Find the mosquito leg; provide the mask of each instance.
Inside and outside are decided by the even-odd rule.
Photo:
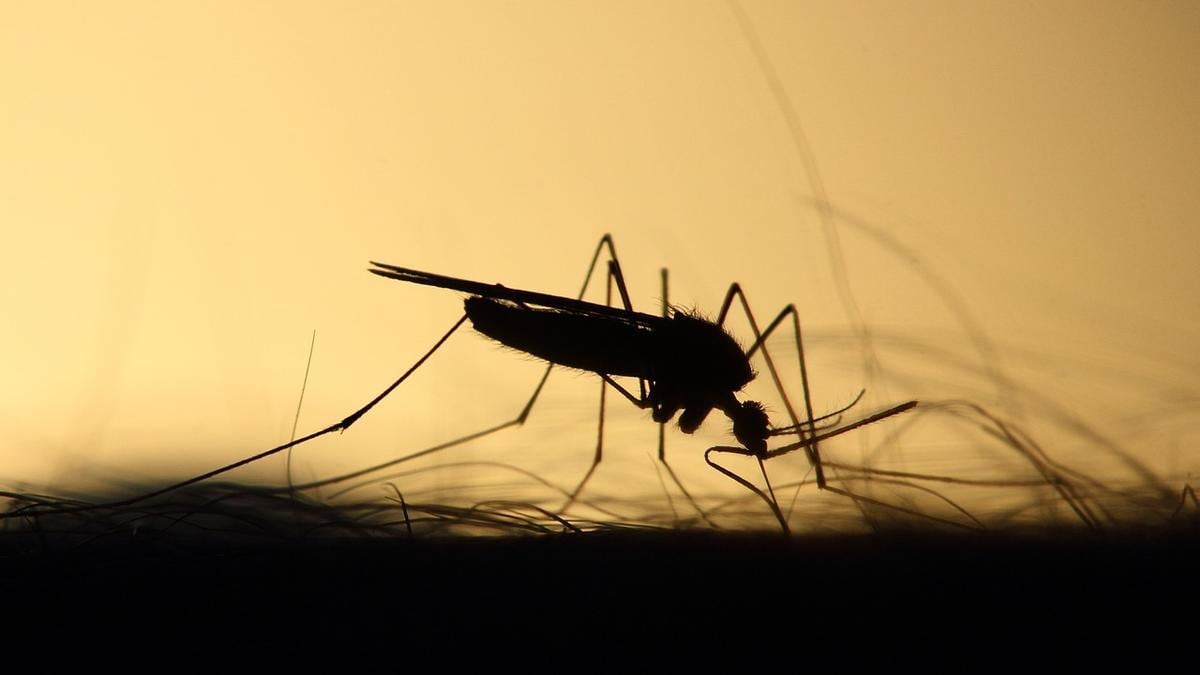
[[[734,281],[725,294],[716,323],[724,325],[734,298],[737,298],[755,336],[754,343],[746,353],[748,360],[761,347],[763,360],[767,363],[767,369],[794,428],[816,474],[817,489],[824,489],[826,482],[821,464],[821,454],[817,447],[816,440],[809,442],[805,435],[805,426],[801,424],[781,379],[768,349],[766,340],[787,316],[791,314],[793,334],[796,338],[796,349],[800,359],[800,379],[804,394],[804,409],[808,417],[808,429],[815,425],[812,413],[812,397],[809,392],[809,373],[804,361],[804,344],[800,330],[800,320],[795,305],[787,305],[764,330],[758,329],[758,322],[740,285]],[[767,469],[761,456],[756,456],[758,468],[767,484],[768,497],[767,502],[786,533],[788,529],[787,520],[782,513],[767,475]],[[740,479],[738,483],[746,484],[746,480]],[[756,494],[764,496],[761,491],[755,490]],[[727,475],[731,472],[721,471]]]
[[[393,383],[368,403],[345,418],[333,428],[340,431],[348,429],[360,418],[392,392],[414,372],[446,342],[449,338],[468,318],[465,313],[442,338],[421,358]]]
[[[433,346],[392,384],[368,403],[339,422],[305,436],[207,472],[154,491],[128,498],[99,504],[88,504],[42,509],[35,505],[0,514],[0,520],[21,516],[28,510],[33,509],[40,514],[56,514],[82,512],[99,509],[108,509],[130,506],[198,483],[332,433],[346,430],[421,367],[461,326],[468,317],[464,314]]]
[[[798,436],[799,441],[771,450],[760,456],[742,447],[713,447],[706,455],[706,461],[725,475],[732,478],[743,486],[750,487],[749,482],[711,460],[711,453],[724,453],[756,457],[767,484],[768,495],[755,487],[750,489],[771,507],[773,513],[786,531],[786,518],[779,508],[763,466],[763,460],[779,456],[803,448],[808,454],[810,462],[814,467],[818,487],[850,498],[863,516],[871,520],[863,505],[872,504],[910,513],[916,512],[827,485],[817,446],[820,442],[917,407],[918,401],[910,401],[897,405],[854,422],[827,430],[819,430],[816,426],[817,419],[813,414],[800,324],[794,304],[786,306],[765,329],[760,331],[744,293],[736,282],[730,288],[723,303],[718,323],[723,323],[735,297],[739,300],[755,335],[755,341],[747,351],[748,358],[761,349],[769,371],[793,424],[791,428]],[[801,423],[779,377],[765,341],[790,316],[800,366],[800,371],[805,402],[806,422]],[[943,520],[932,516],[925,516],[931,520]]]
[[[639,378],[639,388],[640,398],[636,398],[606,375],[602,375],[596,451],[592,464],[581,481],[572,492],[561,510],[564,510],[570,506],[594,473],[602,458],[607,386],[611,386],[640,408],[648,407],[649,402],[645,379]],[[633,311],[632,305],[619,261],[610,235],[605,235],[596,250],[589,268],[589,278],[594,269],[603,248],[608,247],[609,257],[605,305],[612,306],[612,289],[615,284],[625,310]],[[687,490],[665,458],[665,423],[659,423],[658,457],[676,485],[684,495],[692,506],[710,525],[714,525]],[[668,272],[664,268],[661,272],[662,286],[662,297],[661,312],[665,318],[668,314],[669,308],[668,285]],[[586,291],[586,282],[581,292]]]
[[[801,327],[794,305],[788,304],[768,326],[766,330],[761,330],[746,297],[739,284],[733,283],[725,295],[716,323],[723,326],[735,297],[746,316],[755,338],[753,345],[747,352],[747,359],[760,349],[775,387],[779,394],[799,439],[804,445],[810,464],[814,468],[818,489],[826,488],[825,477],[816,440],[807,443],[806,429],[812,429],[815,424],[803,347]],[[802,425],[788,396],[766,344],[766,340],[789,314],[792,319],[793,332],[800,363],[800,369],[807,424]],[[766,475],[762,457],[757,457],[761,472]],[[772,505],[778,516],[777,502]],[[771,500],[776,499],[771,490]]]
[[[738,283],[732,283],[725,296],[717,320],[718,324],[723,325],[735,299],[739,302],[754,335],[755,341],[745,354],[750,358],[760,349],[774,385],[783,402],[793,429],[799,440],[792,448],[803,447],[810,463],[813,468],[818,489],[827,489],[826,479],[820,456],[818,442],[823,439],[816,431],[800,322],[794,305],[789,304],[772,320],[765,330],[761,330],[744,292]],[[806,421],[802,424],[787,393],[766,343],[767,338],[790,316],[792,331],[799,362]],[[756,489],[752,490],[768,503],[786,533],[788,529],[785,517],[780,509],[763,464],[765,457],[755,455],[767,486],[768,495]],[[745,486],[748,482],[739,478],[737,482]],[[722,469],[723,474],[730,476],[730,471]],[[862,506],[856,499],[855,503],[862,511]],[[713,465],[706,453],[706,461]]]
[[[723,301],[717,322],[723,325],[736,297],[746,316],[755,338],[753,343],[747,351],[747,359],[760,350],[776,389],[782,400],[799,442],[788,446],[792,449],[803,448],[814,471],[817,488],[823,490],[828,488],[819,450],[819,442],[830,437],[908,409],[917,404],[910,402],[865,421],[825,434],[818,434],[816,429],[800,322],[795,305],[789,304],[769,323],[765,330],[761,331],[744,292],[738,283],[733,283],[730,287]],[[790,317],[796,350],[798,355],[806,421],[802,424],[786,391],[766,343],[771,334]],[[771,497],[767,500],[777,518],[786,524],[768,480],[767,487]],[[851,494],[839,490],[838,492],[850,496],[865,518],[867,514],[862,503]],[[763,459],[783,453],[776,453],[756,457],[765,480],[766,475]]]
[[[640,407],[644,407],[646,398],[644,392],[640,401],[605,374],[601,375],[596,447],[592,463],[581,480],[571,492],[559,511],[564,512],[572,505],[602,460],[607,387],[611,385]],[[605,306],[612,306],[612,292],[615,283],[626,310],[632,311],[632,306],[610,235],[606,234],[601,241],[601,246],[607,244],[611,257],[608,263],[605,292]],[[639,379],[639,384],[643,391],[645,387],[644,380]],[[596,258],[594,257],[589,272],[594,268]],[[601,252],[598,246],[596,256]]]
[[[603,437],[607,387],[611,386],[640,408],[645,408],[649,403],[647,397],[645,380],[639,377],[640,399],[636,398],[607,375],[602,374],[596,450],[592,464],[560,510],[565,511],[574,501],[585,485],[591,478],[602,459]],[[606,289],[605,305],[612,306],[612,289],[615,283],[627,311],[633,311],[621,269],[609,236],[606,234],[600,245],[607,244],[611,254]],[[716,526],[698,505],[665,458],[665,423],[659,423],[659,434],[658,457],[673,481],[696,511],[712,526]],[[667,279],[669,274],[664,268],[661,272],[663,294],[662,301],[662,316],[667,317],[669,307]],[[593,268],[596,261],[593,257]]]
[[[704,456],[706,463],[719,472],[743,486],[763,500],[769,507],[776,518],[784,534],[790,534],[790,529],[772,489],[769,496],[752,483],[731,470],[724,467],[711,458],[714,453],[727,452],[734,454],[741,454],[750,452],[742,448],[737,448],[717,446],[707,450]],[[763,466],[760,460],[760,469]],[[766,479],[765,469],[763,474]]]
[[[669,310],[669,296],[668,271],[665,267],[660,270],[661,284],[661,314],[663,318],[668,318]],[[665,455],[665,422],[658,422],[658,459],[664,464],[666,464]],[[677,478],[675,483],[679,484]],[[673,471],[671,476],[674,477]]]
[[[710,519],[706,513],[698,504],[684,485],[665,458],[662,452],[664,423],[659,423],[659,447],[660,451],[659,458],[661,463],[673,481],[691,505],[710,526],[717,528],[717,524]],[[647,402],[644,396],[640,399],[631,393],[607,375],[601,374],[602,382],[616,390],[637,407],[642,408],[647,407]],[[599,452],[596,461],[589,470],[587,475],[581,485],[589,478],[599,460]],[[604,391],[602,387],[601,399],[602,407],[604,400]],[[601,412],[601,427],[603,424],[603,406]]]
[[[700,514],[702,519],[714,528],[718,527],[698,504],[684,485],[665,458],[666,422],[658,422],[658,459],[666,470],[672,481],[678,488],[695,511]],[[669,271],[663,267],[660,271],[661,291],[661,299],[660,310],[662,318],[669,318],[670,305],[669,300]],[[643,390],[643,400],[647,396]]]

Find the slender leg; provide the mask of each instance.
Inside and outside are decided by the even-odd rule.
[[[832,489],[827,485],[818,445],[820,441],[913,407],[916,403],[910,402],[870,418],[826,434],[818,434],[813,410],[800,322],[794,305],[788,304],[770,323],[765,330],[760,330],[745,294],[738,283],[733,283],[727,292],[718,315],[718,323],[723,325],[735,298],[739,301],[756,339],[746,353],[748,358],[760,350],[776,389],[783,402],[791,423],[787,430],[797,434],[798,442],[787,446],[789,451],[803,447],[815,472],[815,480],[819,489]],[[767,339],[789,316],[791,320],[793,336],[798,355],[806,420],[802,423],[785,389],[766,343]],[[779,506],[763,463],[764,459],[785,453],[779,449],[770,451],[764,456],[755,455],[767,487],[766,494],[754,487],[749,482],[715,463],[710,456],[715,452],[749,455],[749,451],[743,448],[712,447],[705,456],[706,462],[763,498],[769,505],[784,531],[788,531],[786,518]],[[862,512],[863,505],[854,495],[842,490],[833,491],[849,496]]]
[[[818,488],[825,489],[825,480],[816,441],[807,442],[805,431],[814,427],[814,422],[799,320],[794,306],[789,304],[771,323],[765,331],[761,331],[747,299],[739,284],[733,282],[726,294],[719,313],[717,323],[723,326],[735,296],[739,301],[756,340],[747,354],[748,359],[760,348],[774,384],[784,404],[799,440],[803,443],[810,463],[814,467]],[[794,334],[799,355],[803,392],[808,424],[802,425],[788,396],[766,344],[766,340],[788,314],[792,315]],[[756,489],[752,490],[767,502],[784,532],[789,532],[786,518],[780,508],[761,457],[755,457],[767,488],[766,494]],[[709,452],[704,456],[708,463],[730,477],[734,476],[731,472],[720,467],[709,459]],[[736,481],[749,488],[749,482],[737,476]]]
[[[559,509],[560,513],[564,512],[572,505],[583,488],[590,479],[602,460],[603,454],[604,427],[607,389],[610,383],[628,398],[632,398],[630,394],[614,382],[606,375],[601,375],[596,447],[592,463],[581,480],[570,493],[567,499]],[[605,306],[612,306],[612,293],[614,282],[617,286],[626,310],[633,311],[619,264],[612,249],[611,239],[608,239],[608,244],[613,256],[609,261],[606,283],[605,298]]]
[[[747,353],[748,359],[761,349],[763,358],[799,439],[805,449],[810,463],[814,468],[818,488],[823,489],[827,486],[816,441],[808,442],[804,432],[813,430],[814,422],[806,363],[804,356],[801,326],[795,306],[790,304],[782,310],[764,331],[760,331],[747,299],[739,284],[735,283],[730,286],[722,305],[717,322],[723,325],[734,299],[738,299],[756,339]],[[765,341],[790,314],[792,320],[793,334],[799,358],[800,371],[807,423],[802,424],[785,389]]]
[[[779,508],[762,465],[763,460],[783,455],[798,449],[804,449],[815,472],[818,487],[850,498],[866,518],[864,505],[868,503],[910,513],[910,510],[856,494],[827,484],[818,448],[820,442],[914,408],[919,404],[915,401],[905,402],[851,423],[824,430],[817,430],[816,421],[813,412],[800,324],[797,311],[793,305],[786,306],[765,329],[760,331],[744,293],[738,284],[732,284],[722,305],[718,322],[723,324],[735,297],[739,300],[755,335],[755,341],[747,351],[748,358],[760,350],[793,425],[785,430],[796,433],[799,441],[770,450],[764,456],[758,456],[741,447],[713,447],[705,454],[706,463],[749,489],[767,502],[786,532],[786,518]],[[803,422],[799,419],[782,383],[766,344],[767,338],[790,316],[794,339],[799,359],[806,418]],[[765,494],[741,477],[715,463],[711,456],[715,453],[737,454],[757,457],[769,490]],[[931,516],[924,516],[933,520],[940,520]]]
[[[669,309],[669,295],[668,272],[667,268],[660,269],[661,285],[661,316],[668,319]],[[665,464],[665,422],[658,422],[658,459]]]
[[[695,511],[712,527],[717,528],[717,524],[709,518],[707,514],[698,504],[679,478],[665,458],[666,422],[658,422],[658,459],[666,470],[672,481],[681,492]],[[663,267],[660,271],[661,289],[661,301],[660,310],[663,317],[668,318],[670,309],[669,298],[669,271]]]
[[[154,491],[129,498],[110,502],[41,509],[35,505],[0,514],[0,520],[24,515],[29,509],[36,509],[37,513],[47,515],[80,512],[98,509],[106,509],[130,506],[203,481],[329,434],[347,429],[416,371],[429,358],[435,353],[466,320],[465,314],[419,359],[392,384],[368,403],[344,419],[321,430],[246,458]],[[492,429],[487,433],[516,423],[510,422]],[[295,486],[299,489],[306,486]]]
[[[648,406],[646,380],[639,378],[639,388],[640,398],[634,396],[605,374],[601,374],[601,386],[598,419],[597,442],[593,462],[559,511],[563,512],[572,505],[595,472],[603,457],[603,443],[607,387],[612,387],[641,409]],[[624,310],[633,311],[633,309],[621,267],[610,237],[606,234],[600,243],[607,246],[610,254],[606,286],[605,305],[612,306],[612,292],[614,285],[619,293]],[[659,423],[659,436],[658,457],[672,480],[695,510],[711,525],[715,526],[699,506],[665,459],[665,423]],[[667,270],[663,269],[661,273],[663,297],[661,306],[662,314],[665,318],[669,310]],[[599,246],[588,272],[593,270],[600,251]]]

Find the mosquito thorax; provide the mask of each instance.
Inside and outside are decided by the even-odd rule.
[[[678,388],[711,398],[740,390],[753,379],[755,375],[743,350],[734,338],[721,326],[695,314],[676,309],[670,321],[657,331],[659,352],[656,356],[656,379],[674,382]]]

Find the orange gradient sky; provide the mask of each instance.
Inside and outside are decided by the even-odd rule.
[[[593,245],[604,231],[615,236],[637,306],[655,311],[659,266],[673,270],[672,301],[714,313],[730,281],[741,281],[764,317],[794,301],[813,337],[814,405],[836,409],[866,385],[868,409],[911,398],[967,397],[1035,422],[1049,399],[1138,457],[1170,486],[1198,480],[1200,273],[1200,126],[1200,6],[1182,2],[744,2],[744,8],[801,124],[835,216],[823,225],[813,184],[736,16],[724,2],[360,2],[0,2],[0,269],[6,325],[0,333],[0,483],[49,490],[186,477],[288,439],[312,331],[318,335],[299,432],[325,427],[373,396],[432,344],[462,312],[458,294],[378,279],[364,272],[368,259],[564,295],[576,291]],[[305,449],[301,472],[313,477],[361,467],[515,415],[539,374],[538,366],[465,332],[394,398],[350,431]],[[564,476],[579,475],[592,451],[595,379],[565,374],[540,413],[541,427],[457,453],[454,458],[515,460],[514,447],[530,450],[532,470],[551,472],[546,457],[571,457]],[[652,425],[614,396],[614,465],[605,481],[642,473],[654,485]],[[877,337],[882,373],[869,374],[851,340],[853,315],[836,285],[827,227],[836,232],[857,311]],[[1088,438],[1047,423],[1040,439],[1090,467]],[[960,448],[932,442],[921,456],[951,474]],[[1006,397],[977,373],[998,367],[1026,393]],[[279,482],[281,462],[269,460],[234,477]],[[729,488],[690,455],[696,479]],[[725,421],[712,419],[709,440],[723,442]],[[995,346],[981,354],[971,324]]]

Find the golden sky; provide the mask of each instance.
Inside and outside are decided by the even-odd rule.
[[[0,2],[0,272],[6,328],[0,332],[0,481],[40,489],[177,478],[222,464],[288,439],[313,330],[317,340],[300,433],[335,422],[383,388],[448,328],[462,310],[459,294],[382,280],[365,273],[368,259],[552,293],[573,294],[599,235],[613,232],[636,304],[654,311],[659,266],[672,268],[672,301],[714,313],[729,282],[741,281],[764,316],[794,301],[810,332],[816,409],[838,408],[867,386],[869,408],[911,398],[970,398],[1038,427],[1041,441],[1115,481],[1126,479],[1061,412],[1138,457],[1170,486],[1197,479],[1200,199],[1199,5],[1182,2],[743,2],[804,134],[832,209],[829,219],[746,36],[725,2]],[[363,466],[507,419],[519,409],[540,372],[538,366],[466,332],[391,400],[349,432],[305,450],[302,472],[313,477]],[[553,456],[577,476],[590,458],[597,386],[593,378],[564,374],[538,414],[541,426],[454,455],[481,461],[528,450],[539,473]],[[644,475],[654,489],[652,426],[614,396],[629,425],[614,421],[611,476]],[[881,371],[869,372],[852,332],[856,313],[871,330]],[[929,442],[919,455],[949,474],[966,448]],[[282,465],[274,460],[237,475],[277,482]],[[700,481],[730,487],[682,449]],[[834,251],[841,257],[854,306],[839,292]],[[706,428],[717,443],[729,440],[715,417]]]

